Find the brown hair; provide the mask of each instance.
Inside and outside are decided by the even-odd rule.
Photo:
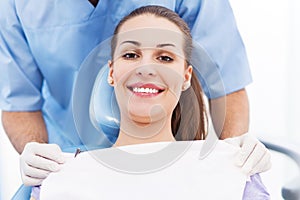
[[[191,81],[191,87],[185,91],[183,91],[180,97],[179,101],[174,110],[172,114],[172,121],[171,125],[173,134],[176,140],[200,140],[205,139],[207,132],[207,115],[206,108],[204,102],[204,97],[203,92],[198,79],[195,73],[193,71]],[[149,6],[144,6],[136,9],[122,19],[116,27],[114,33],[111,44],[111,49],[112,59],[116,47],[117,39],[117,35],[121,26],[128,20],[135,17],[140,15],[149,14],[159,17],[165,18],[176,25],[181,30],[185,37],[184,44],[184,54],[187,64],[189,64],[191,59],[192,49],[192,39],[189,28],[185,21],[176,13],[171,10],[161,6],[155,6],[151,5]]]

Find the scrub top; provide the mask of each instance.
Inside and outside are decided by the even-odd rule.
[[[176,0],[172,1],[168,0],[100,0],[95,8],[88,0],[28,0],[24,1],[6,0],[0,0],[0,7],[0,109],[7,111],[29,111],[42,110],[45,118],[49,136],[49,143],[57,143],[63,148],[81,145],[82,142],[76,131],[72,111],[71,98],[75,80],[82,63],[87,56],[98,44],[112,36],[115,27],[119,20],[136,8],[145,5],[161,5],[177,12],[189,25],[193,38],[203,49],[216,65],[222,78],[225,93],[216,91],[211,93],[207,91],[215,91],[214,84],[203,85],[204,90],[209,98],[216,98],[243,88],[252,81],[244,46],[236,26],[232,10],[227,0]]]

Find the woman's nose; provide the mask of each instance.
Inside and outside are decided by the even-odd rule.
[[[140,76],[148,77],[151,76],[156,76],[156,72],[153,68],[153,65],[152,67],[150,63],[149,65],[142,66],[137,68],[136,70],[136,74]]]
[[[156,70],[154,68],[153,64],[146,64],[146,65],[138,67],[136,70],[136,74],[139,76],[148,77],[152,77],[156,76]]]

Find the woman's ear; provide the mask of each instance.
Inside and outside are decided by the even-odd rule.
[[[182,86],[182,91],[184,91],[188,89],[191,85],[191,80],[192,76],[193,68],[190,64],[185,70],[184,75],[184,82]]]
[[[113,64],[111,60],[108,61],[109,70],[108,74],[107,81],[109,85],[114,86],[113,71]]]

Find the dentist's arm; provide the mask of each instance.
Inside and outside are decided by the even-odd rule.
[[[248,132],[249,126],[249,104],[247,94],[245,89],[243,89],[220,98],[211,100],[210,105],[211,110],[210,110],[213,122],[216,133],[220,136],[220,139],[225,139],[226,142],[241,148],[240,154],[236,157],[236,164],[241,167],[246,174],[251,175],[269,170],[271,167],[271,157],[270,153],[267,149],[261,142]]]
[[[210,100],[210,111],[215,131],[221,139],[238,136],[248,132],[249,126],[249,104],[246,89],[241,90],[237,91],[222,97]]]
[[[46,144],[48,141],[47,132],[44,120],[41,111],[37,111],[35,112],[2,112],[2,121],[4,129],[13,145],[18,152],[21,153],[20,158],[20,162],[21,176],[22,180],[25,185],[40,185],[45,178],[52,172],[58,171],[60,168],[60,164],[64,163],[65,159],[59,146],[55,144]]]
[[[25,146],[28,142],[32,142],[47,143],[48,139],[46,127],[41,111],[29,112],[12,112],[2,111],[2,121],[3,127],[8,137],[12,144],[19,154],[21,154]]]

